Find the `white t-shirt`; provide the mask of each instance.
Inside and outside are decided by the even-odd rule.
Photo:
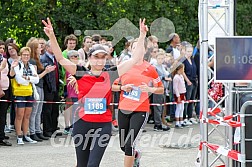
[[[173,48],[173,56],[175,60],[179,58],[180,56],[180,52],[177,48]]]

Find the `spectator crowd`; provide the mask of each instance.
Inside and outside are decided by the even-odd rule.
[[[54,136],[71,135],[74,122],[74,113],[78,106],[78,85],[74,76],[69,73],[56,61],[50,41],[45,39],[32,37],[27,41],[26,46],[20,48],[16,43],[15,39],[9,38],[5,41],[0,40],[0,142],[0,146],[11,146],[7,133],[15,130],[17,138],[17,144],[22,146],[25,142],[32,143],[42,142]],[[199,61],[194,57],[199,54],[199,49],[195,49],[192,44],[186,41],[181,42],[179,35],[175,32],[166,37],[169,38],[169,45],[165,48],[160,48],[158,38],[154,36],[150,36],[146,39],[147,45],[147,50],[144,56],[144,61],[148,62],[154,67],[158,74],[160,81],[162,81],[164,88],[164,94],[157,94],[149,95],[150,102],[156,104],[163,104],[167,102],[177,102],[177,104],[171,105],[155,105],[150,107],[150,115],[148,119],[148,123],[153,124],[153,131],[168,131],[171,125],[169,122],[175,121],[175,128],[179,129],[199,122],[199,111],[196,106],[196,103],[181,103],[185,100],[194,100],[199,97],[198,80],[199,82]],[[97,34],[90,36],[85,36],[82,41],[81,48],[77,48],[79,40],[73,33],[65,37],[64,43],[65,49],[61,54],[66,58],[77,65],[84,66],[89,69],[90,65],[88,54],[91,47],[95,44],[102,44],[108,54],[106,56],[106,63],[105,68],[110,68],[132,58],[132,44],[135,39],[130,36],[125,39],[125,47],[121,49],[120,55],[117,55],[111,42]],[[54,102],[60,102],[63,98],[66,102],[64,115],[65,125],[63,132],[61,132],[58,124],[59,112],[59,103],[43,103],[43,101]],[[118,103],[120,94],[118,92],[114,92],[112,102]],[[112,124],[113,129],[117,129],[118,125],[114,111]],[[7,120],[7,110],[10,114],[10,120]],[[113,111],[117,110],[117,106],[113,106]]]

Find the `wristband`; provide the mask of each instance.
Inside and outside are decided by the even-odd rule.
[[[119,89],[121,92],[122,88],[121,90],[122,85],[118,85],[120,86]]]

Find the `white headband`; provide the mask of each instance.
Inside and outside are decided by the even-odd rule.
[[[91,54],[94,55],[95,55],[99,53],[103,53],[107,54],[108,53],[104,50],[100,49],[101,50],[96,50]]]

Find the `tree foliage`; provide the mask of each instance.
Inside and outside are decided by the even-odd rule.
[[[81,30],[82,34],[79,38],[80,42],[83,37],[84,30],[106,30],[113,26],[120,18],[127,18],[137,26],[139,18],[146,18],[148,26],[156,19],[162,17],[170,19],[173,23],[175,25],[176,31],[181,37],[181,39],[194,43],[196,43],[198,36],[198,0],[152,0],[150,1],[144,0],[67,0],[0,0],[0,14],[2,17],[0,21],[0,39],[4,40],[9,37],[15,38],[22,47],[30,37],[45,37],[41,20],[49,17],[52,19],[57,37],[61,45],[62,45],[65,36],[74,32],[74,30]],[[237,33],[240,35],[250,35],[252,31],[250,27],[252,18],[252,12],[249,0],[240,0],[237,5]],[[166,44],[161,45],[165,46]]]

